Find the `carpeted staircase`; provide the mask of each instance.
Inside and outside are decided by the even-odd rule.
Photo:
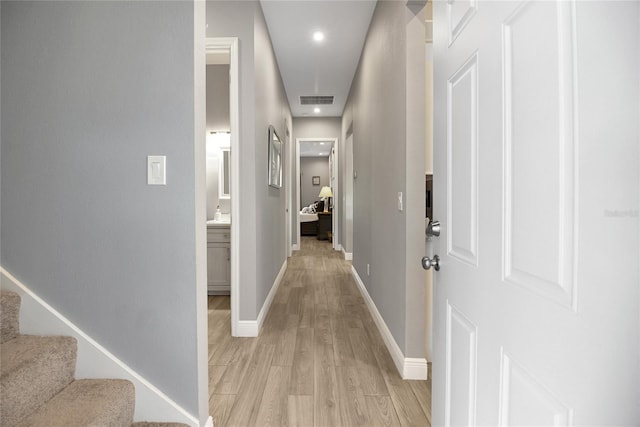
[[[75,338],[59,336],[31,336],[19,334],[20,295],[4,290],[0,294],[0,327],[1,331],[0,348],[0,427],[19,426],[77,427],[86,426],[178,427],[186,425],[173,423],[132,423],[135,403],[135,392],[133,384],[127,380],[113,379],[74,379],[77,349]]]

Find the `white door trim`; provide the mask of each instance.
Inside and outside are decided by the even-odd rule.
[[[333,236],[332,241],[333,249],[337,251],[341,250],[340,230],[338,226],[339,222],[338,219],[340,214],[341,198],[341,194],[339,190],[339,177],[340,165],[339,154],[338,139],[335,137],[332,151],[333,155],[332,178],[332,187],[334,187],[333,207],[332,224],[332,230]]]
[[[285,119],[285,166],[284,170],[285,204],[285,208],[286,236],[285,240],[286,256],[289,257],[292,255],[292,229],[291,224],[292,218],[291,214],[292,208],[292,200],[291,193],[293,153],[294,153],[292,141],[292,128],[291,130],[292,123]]]
[[[230,281],[231,319],[231,335],[236,336],[239,326],[239,317],[240,296],[238,280],[240,268],[240,250],[239,227],[241,212],[237,198],[232,195],[240,193],[240,178],[239,144],[240,138],[239,115],[239,93],[238,78],[239,74],[238,63],[238,37],[216,37],[214,38],[206,38],[205,49],[207,53],[219,51],[228,51],[230,59],[230,127],[231,164],[230,185],[232,193],[230,204],[231,208],[231,277]],[[206,295],[198,295],[198,298],[206,298]]]
[[[336,213],[340,215],[339,206],[339,197],[338,178],[339,174],[338,145],[338,138],[334,137],[324,138],[296,138],[296,151],[295,155],[296,161],[296,169],[295,176],[297,180],[296,189],[296,199],[295,214],[292,208],[291,214],[296,216],[297,249],[300,249],[301,236],[300,223],[299,219],[301,195],[300,180],[300,142],[313,142],[332,141],[335,152],[335,163],[334,168],[336,171],[335,184],[335,188],[333,188],[334,200],[332,220],[333,224],[332,225],[334,237],[333,240],[333,247],[335,250],[339,250],[339,231],[337,225],[337,217]]]

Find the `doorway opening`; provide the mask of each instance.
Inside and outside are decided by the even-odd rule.
[[[297,242],[301,242],[301,235],[316,235],[319,240],[328,240],[334,250],[340,250],[339,221],[340,204],[339,177],[338,138],[296,138],[296,173],[297,177],[295,214],[297,234]],[[309,209],[312,205],[316,206]]]
[[[238,227],[240,214],[237,198],[232,196],[239,193],[239,158],[236,154],[239,150],[238,70],[238,38],[206,38],[205,44],[207,85],[207,105],[206,144],[207,160],[207,295],[229,295],[231,335],[235,337],[239,322],[239,305],[240,297],[238,287],[240,245]]]

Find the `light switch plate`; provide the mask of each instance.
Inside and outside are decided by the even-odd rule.
[[[398,211],[402,212],[403,210],[403,194],[402,192],[398,192],[397,195],[398,198],[397,203],[397,207]]]
[[[151,155],[147,157],[147,181],[148,185],[166,185],[166,156]]]

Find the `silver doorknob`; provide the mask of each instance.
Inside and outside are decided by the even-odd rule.
[[[422,260],[422,265],[423,269],[428,270],[432,268],[433,267],[438,272],[440,268],[439,263],[440,260],[438,255],[434,255],[433,258],[423,257]]]
[[[439,221],[430,221],[428,225],[427,224],[426,232],[425,232],[427,236],[434,236],[436,237],[440,235],[441,228],[440,223]]]

